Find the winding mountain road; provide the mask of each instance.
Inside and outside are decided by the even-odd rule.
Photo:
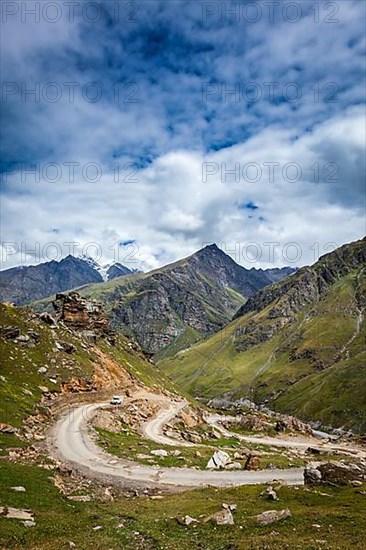
[[[294,468],[285,470],[280,469],[253,471],[222,471],[200,470],[185,468],[163,468],[138,464],[109,455],[94,443],[89,424],[98,408],[104,407],[107,403],[98,403],[78,406],[62,417],[54,426],[51,433],[51,454],[65,462],[88,477],[122,485],[126,487],[157,487],[176,490],[187,488],[210,486],[224,487],[263,483],[280,479],[289,484],[303,484],[303,469]],[[163,424],[176,413],[183,404],[173,404],[171,409],[160,411],[156,418],[151,421],[149,427],[144,431],[155,436]]]
[[[288,484],[303,484],[303,468],[263,470],[255,471],[233,470],[212,471],[189,468],[169,468],[144,465],[110,455],[104,451],[94,442],[93,433],[90,424],[98,409],[107,407],[109,403],[101,402],[92,404],[80,404],[59,419],[50,432],[50,450],[52,455],[68,464],[88,477],[129,487],[158,487],[173,490],[207,486],[226,487],[270,482],[281,479]],[[317,438],[310,436],[300,438],[288,437],[246,436],[234,434],[223,427],[219,422],[224,418],[229,421],[231,417],[223,417],[219,415],[206,415],[206,421],[227,436],[234,436],[243,441],[279,447],[303,449],[313,445],[324,451],[340,451],[366,458],[364,449],[322,441]],[[159,403],[160,408],[157,414],[142,426],[144,436],[162,445],[187,446],[194,446],[193,444],[168,437],[163,432],[163,427],[188,405],[188,402],[168,399],[161,400],[157,395],[144,391],[139,393],[139,397],[147,398]]]

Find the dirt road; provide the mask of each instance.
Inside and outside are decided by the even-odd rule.
[[[223,487],[262,483],[281,479],[290,484],[303,484],[303,470],[301,469],[248,471],[218,471],[200,470],[185,468],[162,468],[142,465],[114,457],[106,453],[95,444],[92,438],[89,423],[98,408],[104,406],[105,403],[78,406],[61,418],[53,428],[51,435],[53,454],[85,475],[97,479],[130,487],[139,486],[178,489],[207,486]],[[159,421],[153,420],[147,431],[155,435],[156,430],[160,431],[161,422],[173,414],[174,403],[172,409],[158,414]]]

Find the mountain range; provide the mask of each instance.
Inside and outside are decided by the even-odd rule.
[[[131,270],[120,264],[114,264],[104,269],[92,258],[77,258],[69,256],[59,262],[53,261],[35,266],[14,268],[1,272],[0,299],[20,305],[46,299],[42,304],[36,304],[36,309],[41,309],[49,303],[48,297],[77,287],[83,295],[103,302],[114,327],[137,341],[146,352],[160,356],[173,353],[194,343],[208,334],[212,334],[224,326],[248,298],[264,287],[292,273],[294,269],[289,267],[264,270],[243,268],[213,243],[186,258],[145,274]]]
[[[44,298],[53,294],[82,286],[91,283],[97,283],[134,273],[133,271],[118,263],[107,266],[103,268],[94,260],[85,256],[80,258],[69,255],[59,261],[54,260],[33,266],[20,266],[0,271],[0,301],[13,303],[17,305],[21,305]]]
[[[100,285],[89,285],[81,290],[83,296],[96,298],[104,303],[113,327],[133,337],[145,351],[159,357],[171,354],[189,346],[203,337],[216,332],[232,319],[235,313],[248,297],[252,296],[259,290],[292,273],[295,269],[287,267],[273,270],[246,269],[238,264],[213,243],[186,258],[148,273],[120,278]]]
[[[231,406],[246,399],[278,411],[291,414],[326,425],[361,431],[366,429],[365,352],[366,238],[346,245],[322,257],[313,265],[298,269],[288,268],[264,270],[242,268],[213,243],[188,257],[147,273],[136,273],[118,264],[102,269],[92,259],[69,256],[60,262],[50,262],[38,266],[14,268],[1,273],[1,300],[30,303],[38,311],[53,311],[54,294],[75,288],[85,298],[102,303],[114,330],[135,340],[146,353],[154,356],[157,370],[171,377],[175,384],[194,396]]]
[[[220,399],[233,403],[247,398],[282,412],[292,413],[305,419],[316,420],[324,424],[361,431],[366,429],[365,352],[366,262],[366,238],[346,245],[322,257],[313,266],[301,268],[297,273],[261,290],[249,298],[236,313],[233,320],[220,331],[194,346],[160,362],[159,366],[179,385],[195,396]]]

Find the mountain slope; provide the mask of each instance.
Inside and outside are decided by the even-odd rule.
[[[235,319],[221,331],[192,348],[163,361],[159,364],[176,382],[195,395],[209,398],[224,394],[232,400],[247,397],[284,412],[290,412],[309,420],[318,420],[325,424],[361,430],[366,429],[366,400],[365,301],[366,240],[364,239],[344,246],[323,257],[311,267],[302,268],[296,274],[260,291],[249,299],[235,315]]]
[[[114,264],[109,267],[105,274],[97,262],[89,258],[79,258],[70,255],[59,261],[54,260],[33,266],[21,266],[5,270],[0,272],[0,301],[13,303],[21,305],[44,298],[51,295],[92,283],[100,283],[106,280],[132,273],[132,271],[120,264]]]
[[[88,322],[83,327],[82,319],[77,317],[77,310],[73,310],[76,318],[65,317],[56,325],[49,326],[48,321],[27,308],[20,308],[0,303],[0,345],[1,365],[0,388],[0,422],[8,423],[18,428],[26,417],[38,410],[44,412],[49,405],[48,400],[62,395],[81,394],[89,395],[91,401],[94,391],[115,391],[119,388],[124,390],[131,383],[172,390],[172,384],[162,376],[138,347],[121,334],[115,334],[105,324],[101,325],[98,321],[103,320],[104,313],[96,314],[91,312],[89,322],[97,321],[91,338],[91,330]],[[87,303],[85,307],[86,311],[91,311],[91,305]],[[4,442],[1,433],[0,443]]]
[[[248,270],[238,265],[215,245],[210,245],[189,257],[146,274],[125,277],[102,285],[93,285],[83,289],[82,294],[100,299],[105,305],[114,327],[134,337],[146,352],[153,354],[167,355],[187,347],[204,336],[215,332],[227,323],[242,304],[259,289],[271,284],[272,280],[265,270]],[[289,268],[284,268],[286,275]]]

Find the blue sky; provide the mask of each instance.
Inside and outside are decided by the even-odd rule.
[[[234,259],[249,267],[289,264],[289,243],[293,243],[297,265],[311,262],[332,243],[338,245],[362,237],[365,232],[365,155],[364,30],[365,2],[351,0],[336,2],[202,2],[149,0],[133,2],[78,2],[71,17],[69,7],[60,1],[58,10],[41,11],[37,22],[31,14],[2,5],[2,172],[2,241],[42,252],[33,255],[3,254],[6,268],[21,262],[41,261],[50,241],[66,252],[71,241],[80,254],[89,242],[98,244],[105,262],[117,259],[127,264],[132,254],[146,270],[193,252],[207,242],[215,242],[226,251],[235,250]],[[261,249],[261,255],[251,253],[247,243],[256,243]],[[36,165],[37,175],[25,171]],[[27,10],[36,4],[28,1]]]

